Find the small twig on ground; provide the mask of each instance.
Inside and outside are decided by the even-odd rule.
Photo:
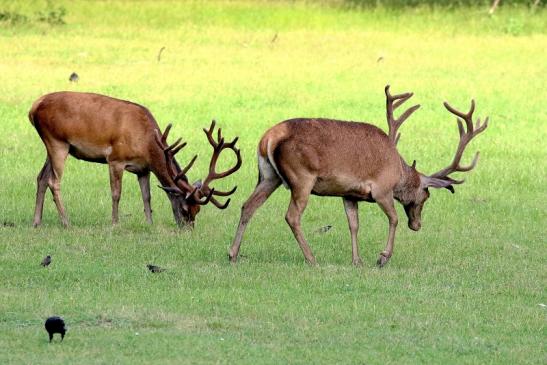
[[[159,51],[157,57],[157,62],[160,62],[162,53],[165,49],[167,47],[163,46]]]

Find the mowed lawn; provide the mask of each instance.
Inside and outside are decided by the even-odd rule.
[[[38,22],[34,11],[46,9],[46,2],[1,2],[0,10],[27,15],[28,22],[0,23],[0,364],[80,364],[95,363],[358,364],[410,363],[546,364],[546,258],[547,18],[543,10],[533,13],[526,8],[501,8],[490,18],[484,9],[348,9],[337,4],[246,2],[64,2],[66,26]],[[423,105],[403,126],[399,150],[408,162],[416,158],[418,170],[429,174],[449,164],[459,140],[455,118],[442,107],[443,100],[464,111],[475,97],[477,118],[490,116],[490,127],[467,148],[465,163],[480,149],[480,162],[453,194],[435,190],[424,209],[421,232],[409,231],[402,206],[397,207],[400,220],[393,259],[380,270],[374,264],[387,239],[388,221],[377,205],[361,203],[359,240],[364,267],[352,267],[350,237],[341,199],[312,197],[303,218],[303,229],[320,264],[309,268],[284,218],[290,193],[281,187],[254,216],[244,237],[239,264],[230,266],[226,255],[239,219],[240,208],[257,183],[256,147],[262,133],[277,122],[294,117],[323,117],[371,122],[386,130],[384,85],[391,84],[393,93],[415,91],[412,102]],[[220,190],[239,185],[228,210],[203,207],[193,232],[177,230],[166,195],[152,182],[153,226],[146,225],[137,181],[133,174],[125,173],[118,227],[110,225],[111,203],[107,166],[68,159],[61,189],[72,227],[62,230],[49,192],[41,228],[31,229],[37,176],[45,160],[45,147],[26,116],[33,101],[44,93],[61,90],[93,91],[147,105],[162,128],[172,121],[171,141],[180,136],[189,143],[177,158],[184,165],[196,152],[200,155],[189,175],[191,182],[206,175],[211,149],[202,131],[214,117],[228,139],[238,136],[244,162],[239,172],[216,184]],[[51,315],[63,315],[69,327],[65,341],[50,344],[42,323]],[[168,269],[162,274],[151,274],[145,267],[150,262]],[[48,253],[54,258],[50,268],[42,268],[39,262]],[[228,167],[235,159],[227,152],[221,166]],[[334,227],[323,235],[315,231],[326,224]],[[68,76],[76,71],[80,82],[69,83]]]

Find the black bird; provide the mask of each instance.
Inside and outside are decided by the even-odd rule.
[[[71,82],[78,82],[79,78],[79,77],[77,73],[74,72],[70,75],[69,80]]]
[[[152,273],[159,273],[164,271],[165,269],[162,268],[158,266],[150,264],[148,264],[147,267]]]
[[[46,267],[49,265],[50,265],[51,261],[51,257],[52,256],[48,255],[41,261],[41,266]]]
[[[48,318],[45,323],[45,328],[47,331],[49,335],[49,342],[51,342],[53,338],[53,334],[57,333],[61,334],[61,342],[64,338],[65,334],[67,330],[66,329],[64,320],[61,317],[55,316]]]
[[[327,225],[325,226],[320,228],[315,231],[318,233],[325,233],[329,231],[332,227],[332,225]]]

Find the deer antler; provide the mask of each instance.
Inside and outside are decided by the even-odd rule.
[[[488,116],[482,124],[479,117],[473,126],[473,119],[472,119],[475,108],[475,101],[472,99],[470,110],[466,113],[461,112],[452,107],[446,102],[443,103],[447,110],[458,117],[457,121],[460,138],[458,146],[453,160],[449,166],[429,176],[431,178],[435,178],[444,180],[448,180],[453,184],[460,184],[464,182],[464,180],[455,180],[449,177],[448,175],[454,172],[464,172],[472,170],[475,167],[479,157],[479,152],[476,153],[471,164],[467,166],[461,166],[460,163],[463,153],[466,147],[471,140],[486,129],[488,125]],[[465,122],[466,128],[465,130],[463,124]]]
[[[167,169],[177,188],[173,188],[163,187],[164,190],[173,192],[173,189],[178,190],[177,192],[181,194],[185,194],[178,186],[177,182],[179,181],[182,187],[189,192],[193,190],[193,187],[187,182],[186,173],[192,166],[197,158],[197,155],[193,157],[186,167],[178,172],[174,168],[180,169],[178,163],[174,160],[174,156],[183,148],[188,144],[185,142],[181,143],[182,139],[180,138],[170,145],[167,144],[167,138],[172,127],[171,122],[166,128],[163,134],[160,135],[159,130],[155,129],[155,137],[156,141],[164,153]]]
[[[386,102],[386,114],[389,131],[388,135],[395,145],[398,143],[400,137],[400,133],[398,133],[398,129],[407,118],[416,110],[421,106],[419,105],[415,105],[408,109],[397,119],[395,119],[393,114],[395,109],[406,101],[413,96],[413,93],[408,93],[400,94],[392,96],[389,91],[390,85],[385,86]]]
[[[226,177],[232,174],[240,168],[242,163],[241,155],[239,149],[235,147],[239,137],[236,137],[232,142],[226,143],[222,135],[220,127],[217,132],[217,141],[213,137],[213,132],[216,122],[213,120],[209,129],[203,129],[209,142],[213,148],[213,155],[212,155],[209,167],[209,172],[203,183],[202,187],[200,189],[203,193],[207,194],[209,200],[219,209],[225,209],[231,200],[229,199],[223,204],[222,204],[212,196],[228,196],[234,193],[238,187],[236,186],[231,190],[226,192],[210,189],[209,185],[212,181]],[[216,164],[221,153],[225,149],[229,149],[233,150],[236,156],[237,160],[236,164],[232,167],[225,171],[220,173],[216,172]]]

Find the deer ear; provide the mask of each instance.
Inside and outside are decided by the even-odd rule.
[[[451,193],[455,193],[454,189],[453,184],[459,182],[452,179],[443,179],[426,176],[421,176],[421,184],[423,188],[429,188],[427,187],[436,188],[445,188],[451,192]]]
[[[193,185],[193,186],[198,188],[199,190],[202,186],[203,185],[201,180],[198,180],[194,182]]]

